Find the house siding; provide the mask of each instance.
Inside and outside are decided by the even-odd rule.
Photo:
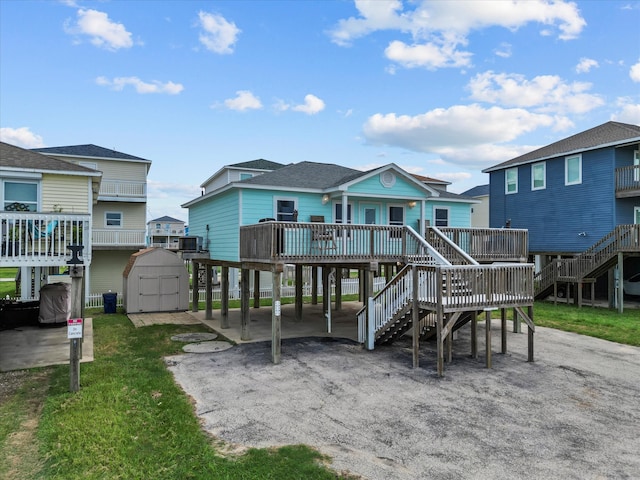
[[[105,212],[122,212],[123,216],[123,225],[118,228],[129,230],[146,230],[146,204],[140,203],[112,202],[100,202],[94,207],[93,218],[93,228],[100,229],[107,228],[105,225]]]
[[[62,208],[62,213],[81,213],[85,214],[90,212],[91,199],[90,198],[90,185],[87,177],[81,176],[48,174],[43,174],[42,181],[41,212],[53,212],[54,210]]]
[[[443,201],[439,202],[427,201],[425,209],[425,219],[429,221],[431,225],[435,225],[434,210],[437,208],[445,208],[449,210],[449,227],[457,227],[466,228],[471,226],[471,205],[464,203]],[[412,211],[418,210],[413,214],[415,217],[415,221],[410,225],[412,226],[417,225],[420,211],[419,206],[416,206]]]
[[[105,293],[109,291],[122,293],[123,289],[123,272],[132,254],[137,252],[137,250],[126,250],[102,251],[98,250],[93,252],[92,257],[92,262],[90,268],[90,289],[92,293]]]
[[[350,194],[365,194],[374,197],[378,196],[383,197],[388,196],[414,198],[424,198],[424,191],[417,186],[409,182],[394,171],[395,181],[393,187],[387,187],[382,184],[381,179],[381,175],[377,175],[350,186],[348,192]]]
[[[531,164],[518,166],[518,193],[505,195],[504,188],[504,170],[491,172],[491,186],[490,225],[494,228],[502,227],[510,219],[512,228],[525,228],[529,230],[529,248],[532,253],[541,252],[573,253],[583,251],[615,227],[614,182],[614,148],[604,148],[582,153],[582,184],[565,186],[565,156],[546,160],[546,189],[531,191]]]
[[[239,261],[239,236],[240,214],[239,207],[240,195],[238,190],[231,190],[215,197],[204,200],[189,208],[189,236],[201,236],[203,240],[203,247],[210,251],[210,258],[229,261]],[[206,225],[210,225],[207,233]]]
[[[101,160],[90,157],[79,159],[73,159],[71,160],[67,157],[59,157],[77,164],[84,163],[93,163],[97,165],[97,170],[102,172],[104,180],[135,181],[146,182],[148,164],[141,162],[134,162],[126,160]]]

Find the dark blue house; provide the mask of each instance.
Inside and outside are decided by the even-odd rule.
[[[594,278],[612,267],[615,247],[617,256],[620,245],[612,246],[623,226],[631,226],[625,234],[637,237],[640,226],[640,126],[611,121],[483,170],[490,175],[490,227],[502,227],[508,225],[514,228],[523,228],[529,230],[529,250],[540,270],[555,258],[574,258],[579,254],[592,256],[607,245],[609,259],[588,272],[583,271],[591,267],[583,267],[577,276],[573,275],[575,281]],[[624,252],[630,266],[629,275],[640,269],[637,263],[639,252],[634,250],[632,244],[630,252]]]

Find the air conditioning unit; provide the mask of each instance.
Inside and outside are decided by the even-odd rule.
[[[178,243],[178,250],[185,252],[198,252],[202,251],[203,239],[201,236],[188,236],[186,237],[180,237]]]

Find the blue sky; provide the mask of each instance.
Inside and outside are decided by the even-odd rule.
[[[393,162],[411,172],[450,181],[449,191],[460,193],[489,179],[480,170],[610,120],[640,125],[640,1],[402,1],[398,0],[178,1],[54,1],[0,0],[0,139],[27,148],[94,143],[153,161],[148,180],[148,219],[166,215],[188,219],[180,204],[199,196],[199,185],[224,165],[262,158],[286,164],[307,161],[334,163],[362,170]]]

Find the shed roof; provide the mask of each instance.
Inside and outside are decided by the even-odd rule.
[[[610,121],[603,124],[558,141],[546,146],[494,166],[483,170],[484,173],[551,158],[609,146],[615,146],[627,143],[634,140],[640,140],[640,126],[632,124]]]

